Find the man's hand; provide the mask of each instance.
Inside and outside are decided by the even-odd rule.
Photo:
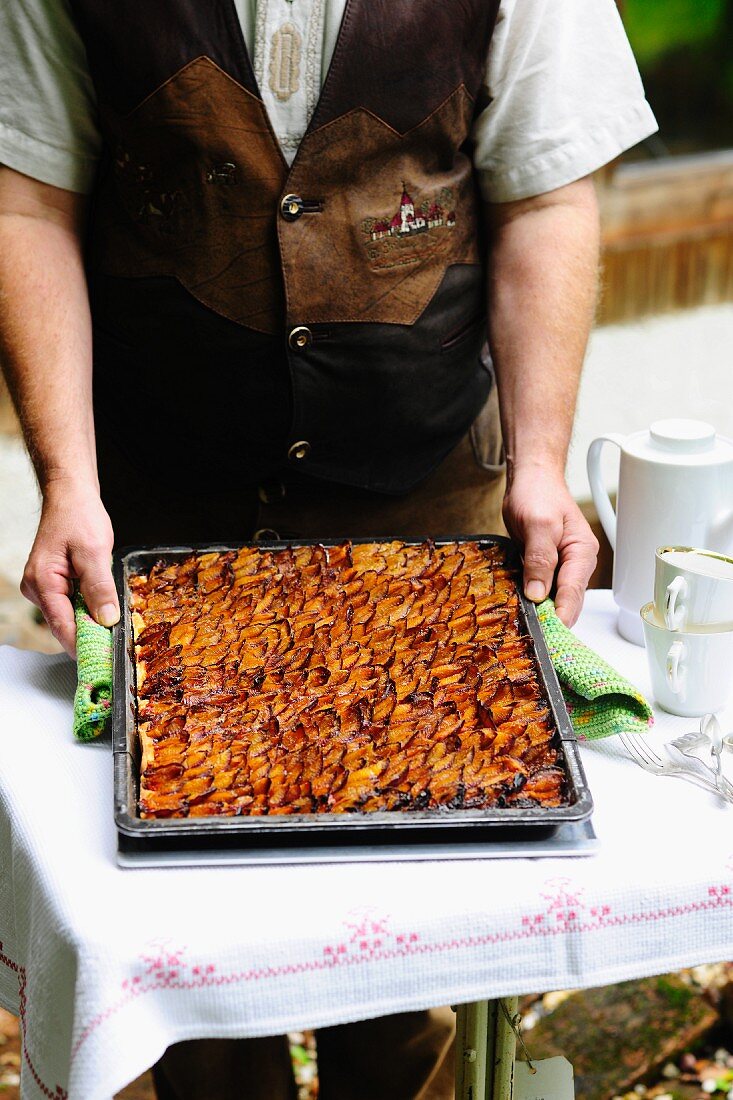
[[[568,489],[562,474],[535,467],[513,469],[503,508],[504,520],[511,535],[524,547],[524,593],[532,602],[540,602],[549,594],[557,568],[555,604],[559,618],[570,628],[574,625],[581,611],[584,593],[597,561],[598,542]]]
[[[71,600],[73,581],[78,579],[83,597],[92,616],[104,626],[111,626],[119,619],[119,606],[110,567],[113,538],[111,523],[95,488],[52,482],[47,486],[38,531],[26,566],[21,588],[23,595],[40,608],[54,636],[71,656],[75,656],[75,623]]]

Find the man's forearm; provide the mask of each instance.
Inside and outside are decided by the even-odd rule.
[[[493,242],[489,271],[489,321],[490,339],[501,399],[502,424],[510,479],[517,464],[549,464],[564,472],[582,364],[596,303],[598,260],[598,214],[592,182],[583,180],[545,196],[492,208]]]
[[[0,355],[42,491],[54,480],[65,479],[97,486],[91,391],[91,328],[77,214],[75,210],[60,212],[40,199],[52,190],[0,169]]]
[[[597,207],[592,183],[585,179],[541,197],[489,208],[494,241],[489,268],[489,335],[497,379],[507,463],[507,487],[503,514],[510,533],[524,546],[524,590],[527,597],[538,602],[546,597],[556,574],[556,610],[566,625],[573,625],[581,609],[584,590],[595,565],[598,543],[565,484],[564,472],[581,369],[596,302],[599,236]]]
[[[0,356],[21,420],[43,495],[41,518],[21,584],[23,594],[40,607],[53,633],[71,655],[75,650],[75,622],[70,597],[76,581],[90,611],[98,621],[109,627],[119,618],[118,601],[110,569],[113,534],[110,520],[100,500],[96,465],[92,399],[91,324],[81,246],[82,200],[73,194],[42,184],[5,168],[0,168]]]

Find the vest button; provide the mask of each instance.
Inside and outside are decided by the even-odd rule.
[[[288,451],[288,459],[292,461],[297,461],[307,458],[311,451],[311,444],[307,441],[302,440],[296,442],[291,445]]]
[[[291,330],[288,337],[288,341],[291,348],[296,351],[302,351],[312,343],[313,335],[310,329],[305,326],[297,326]]]
[[[303,212],[303,200],[299,195],[289,194],[282,199],[280,207],[282,217],[288,221],[293,221],[298,219]]]
[[[262,542],[277,541],[281,540],[278,532],[269,528],[258,529],[253,535],[252,541],[256,543]]]

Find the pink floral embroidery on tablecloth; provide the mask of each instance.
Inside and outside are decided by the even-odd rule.
[[[412,928],[396,927],[392,915],[374,906],[364,906],[348,911],[342,920],[343,936],[323,946],[320,955],[277,964],[257,965],[240,971],[220,972],[214,964],[201,961],[194,963],[187,961],[187,948],[164,940],[151,941],[139,957],[138,972],[122,982],[122,996],[88,1023],[77,1038],[71,1060],[92,1032],[127,1003],[139,995],[161,989],[181,991],[296,976],[339,968],[386,962],[409,955],[427,956],[460,950],[490,947],[524,939],[577,935],[644,925],[721,908],[733,909],[732,882],[700,883],[698,897],[666,906],[616,911],[603,898],[586,899],[586,889],[567,876],[553,876],[540,883],[537,907],[510,919],[506,927],[427,940]],[[733,874],[733,856],[732,852],[723,867]]]
[[[193,965],[186,961],[186,947],[173,945],[170,940],[157,939],[150,942],[139,956],[139,968],[140,972],[122,982],[122,988],[137,993],[142,991],[142,986],[147,991],[152,988],[180,987],[185,983],[201,984],[200,979],[209,977],[215,973],[216,968],[212,963]]]
[[[363,956],[374,957],[378,952],[414,944],[420,939],[416,931],[393,932],[391,928],[391,916],[371,905],[354,909],[348,912],[342,923],[349,933],[344,940],[326,945],[323,950],[324,956],[334,958],[352,953],[357,953]]]

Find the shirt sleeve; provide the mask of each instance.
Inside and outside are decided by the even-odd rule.
[[[96,119],[96,101],[87,66],[85,49],[75,26],[66,0],[0,0],[0,163],[41,181],[68,190],[84,193],[91,191],[101,145]]]
[[[658,129],[645,95],[637,67],[614,0],[502,0],[486,67],[487,106],[473,124],[474,162],[483,198],[490,202],[510,201],[545,193],[591,173]]]

